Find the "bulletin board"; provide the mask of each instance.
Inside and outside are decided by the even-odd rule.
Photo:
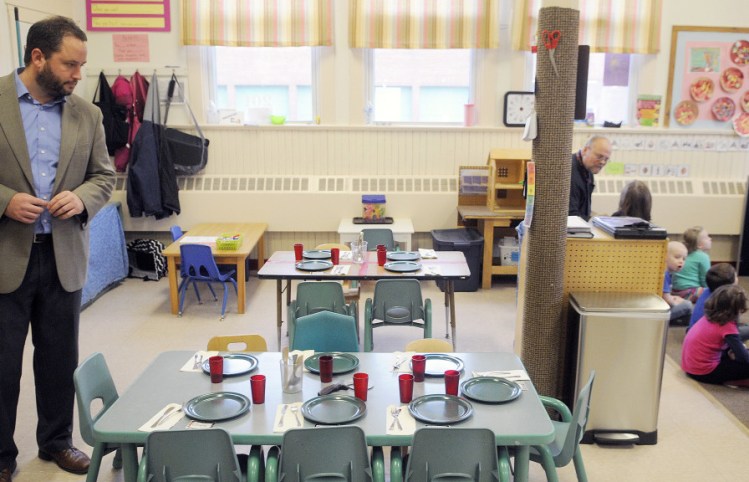
[[[682,129],[705,129],[735,131],[741,135],[749,135],[749,28],[673,26],[672,32],[665,126]]]

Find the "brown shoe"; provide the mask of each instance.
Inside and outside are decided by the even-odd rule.
[[[16,466],[15,461],[12,466],[4,469],[0,470],[0,482],[11,482],[12,480],[12,475],[16,468]]]
[[[72,447],[56,452],[47,452],[40,449],[38,454],[40,459],[47,461],[53,461],[63,470],[76,474],[86,474],[90,464],[90,458],[84,453],[74,447]]]

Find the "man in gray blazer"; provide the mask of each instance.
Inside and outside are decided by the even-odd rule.
[[[26,66],[0,79],[0,250],[0,443],[0,482],[10,482],[16,467],[17,447],[14,440],[24,344],[30,327],[34,346],[33,362],[38,420],[36,435],[40,459],[54,461],[64,470],[76,473],[87,473],[90,458],[72,445],[74,398],[73,373],[78,363],[78,335],[81,295],[88,263],[88,222],[109,199],[113,187],[114,171],[107,153],[101,110],[72,93],[87,59],[86,34],[69,19],[54,17],[36,23],[29,29],[24,60]]]

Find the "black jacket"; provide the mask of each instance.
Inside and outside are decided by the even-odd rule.
[[[591,213],[592,194],[595,187],[593,174],[583,165],[580,151],[571,155],[571,173],[569,203],[569,210],[568,215],[573,216],[579,216],[587,221],[590,219]]]

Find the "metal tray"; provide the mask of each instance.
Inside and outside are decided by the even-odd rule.
[[[384,268],[389,271],[398,272],[410,272],[417,271],[421,269],[421,264],[411,261],[392,261],[384,264]]]
[[[220,355],[224,358],[223,363],[223,376],[228,377],[237,376],[249,373],[256,369],[259,363],[258,359],[252,355],[241,353],[229,353],[231,354]],[[207,358],[202,365],[203,373],[210,374],[210,364]]]
[[[299,270],[306,271],[321,271],[326,270],[332,267],[333,263],[331,261],[323,260],[305,260],[296,263],[295,267]]]
[[[352,221],[354,225],[355,224],[393,224],[393,217],[385,217],[377,219],[366,219],[362,217],[354,217]]]
[[[351,396],[341,395],[326,395],[313,398],[303,403],[301,407],[303,417],[313,423],[331,425],[344,424],[352,422],[358,419],[364,415],[366,411],[366,406],[364,402],[357,398]]]
[[[500,377],[488,376],[481,376],[465,380],[461,385],[461,391],[466,397],[479,402],[496,404],[503,403],[513,400],[519,397],[522,392],[521,388],[517,383]]]
[[[303,258],[308,259],[331,259],[331,250],[304,250],[303,253]]]
[[[185,415],[192,419],[207,422],[212,422],[231,419],[235,418],[245,413],[249,410],[251,403],[248,397],[239,393],[233,392],[217,392],[200,395],[190,400],[184,404],[183,409]]]
[[[331,355],[333,358],[333,374],[340,374],[349,372],[357,368],[359,364],[359,359],[355,356],[349,353],[331,352],[328,353],[322,352],[321,353],[317,353],[305,359],[304,364],[308,371],[315,374],[319,373],[319,357],[323,355]]]
[[[445,425],[460,422],[470,417],[473,411],[472,405],[466,400],[453,395],[439,394],[429,394],[417,398],[411,401],[408,407],[409,411],[414,418],[425,423],[440,425]]]

